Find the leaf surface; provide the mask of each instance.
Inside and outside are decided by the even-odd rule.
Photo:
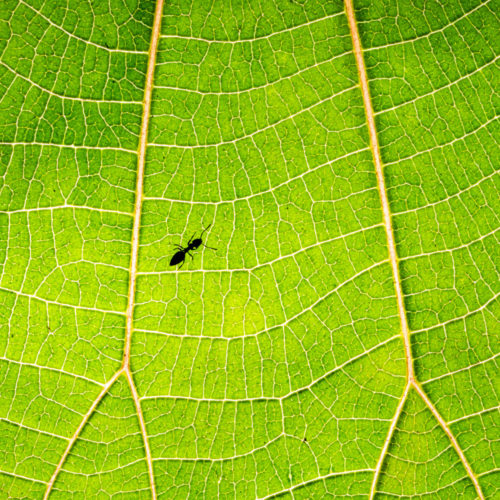
[[[342,2],[263,0],[259,2],[113,1],[7,0],[0,16],[0,489],[9,498],[493,498],[499,491],[498,320],[499,269],[498,16],[498,1],[425,2],[349,0]],[[177,268],[169,265],[178,244],[185,246],[204,231],[203,244]]]

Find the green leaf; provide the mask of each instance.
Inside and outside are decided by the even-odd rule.
[[[224,0],[123,0],[67,2],[63,0],[4,0],[0,14],[0,486],[1,498],[395,498],[495,498],[500,494],[499,329],[499,135],[498,0],[456,2],[385,0],[228,2]],[[203,242],[182,266],[169,266],[173,254],[201,234]]]

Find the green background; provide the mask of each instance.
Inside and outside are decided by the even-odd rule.
[[[237,0],[165,0],[156,64],[146,157],[130,366],[144,415],[158,498],[281,498],[368,497],[376,465],[406,383],[406,362],[374,164],[348,22],[341,1]],[[41,498],[71,438],[105,384],[122,366],[139,140],[154,2],[142,0],[5,0],[0,11],[0,498]],[[375,116],[417,379],[455,436],[486,498],[499,495],[500,431],[498,399],[499,303],[499,148],[499,1],[354,0]],[[122,375],[100,402],[74,444],[57,477],[50,498],[151,498],[143,438],[130,388]],[[377,486],[377,498],[476,498],[476,490],[451,442],[417,392],[411,388],[387,450]],[[180,271],[169,266],[175,247],[211,224],[203,240],[217,251],[200,248]]]

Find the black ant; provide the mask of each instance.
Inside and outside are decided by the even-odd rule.
[[[199,238],[194,239],[194,233],[189,241],[187,246],[183,247],[180,245],[174,245],[179,249],[173,256],[170,262],[170,266],[174,266],[182,263],[179,269],[184,265],[186,254],[190,256],[193,260],[194,259],[193,255],[189,252],[195,250],[201,245],[213,250],[217,250],[218,249],[203,244],[202,237],[204,233],[210,228],[211,224],[210,224],[201,233]]]

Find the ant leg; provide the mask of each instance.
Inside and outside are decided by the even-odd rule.
[[[188,255],[193,259],[191,260],[194,260],[194,256],[190,253],[188,251]]]

